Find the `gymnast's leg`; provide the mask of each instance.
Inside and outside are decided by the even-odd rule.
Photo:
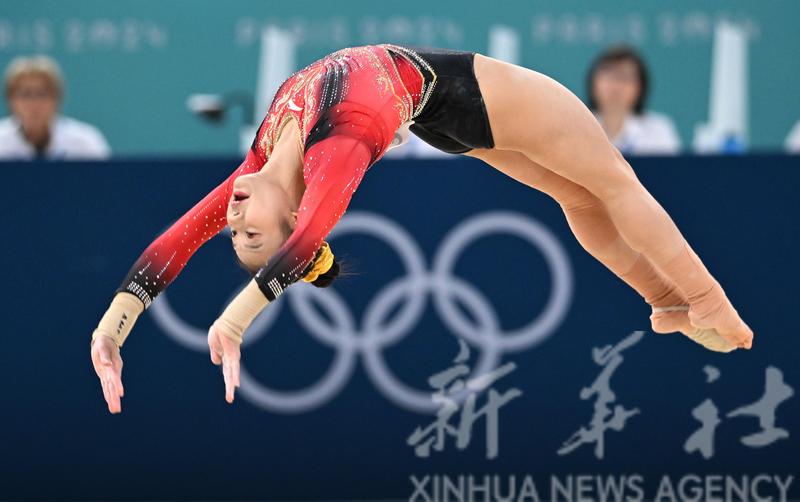
[[[580,185],[601,200],[616,228],[629,246],[643,254],[684,294],[690,305],[689,318],[694,327],[714,329],[734,346],[749,348],[752,342],[752,332],[729,302],[722,289],[689,246],[669,216],[641,184],[625,160],[607,139],[601,127],[580,100],[560,84],[539,73],[478,55],[475,60],[475,71],[487,108],[496,148],[518,151],[545,168]]]
[[[687,334],[693,331],[686,310],[679,308],[688,304],[683,294],[651,264],[647,257],[631,248],[619,234],[602,202],[583,187],[538,165],[519,152],[491,149],[471,150],[467,155],[478,158],[515,180],[547,194],[557,201],[563,210],[572,231],[584,249],[635,290],[650,305],[655,308],[651,318],[653,330],[659,333],[669,333],[679,331]]]

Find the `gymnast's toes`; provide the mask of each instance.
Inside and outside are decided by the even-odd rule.
[[[690,321],[690,308],[686,306],[673,306],[671,307],[653,307],[653,312],[650,317],[653,331],[657,333],[669,333],[680,332],[696,343],[701,345],[709,350],[725,353],[733,351],[738,347],[744,347],[749,348],[749,344],[744,344],[730,340],[728,336],[722,336],[715,328],[697,328]]]
[[[736,347],[748,349],[752,347],[753,332],[739,316],[735,309],[727,302],[720,304],[717,309],[702,316],[697,314],[692,307],[688,314],[690,323],[696,328],[701,329],[713,329],[723,338]]]
[[[698,329],[696,328],[691,331],[684,334],[689,338],[709,350],[726,353],[736,349],[737,345],[730,343],[726,338],[722,336],[713,329]]]

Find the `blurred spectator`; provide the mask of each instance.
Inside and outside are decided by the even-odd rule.
[[[787,137],[785,143],[785,147],[787,152],[795,154],[800,154],[800,120],[794,126]]]
[[[616,46],[605,51],[594,61],[587,77],[588,106],[595,114],[609,138],[623,154],[677,154],[680,149],[680,141],[674,124],[667,116],[645,110],[645,106],[649,84],[649,76],[643,60],[635,50],[626,46]]]
[[[16,58],[8,67],[5,78],[5,88],[8,107],[12,115],[0,120],[0,160],[27,159],[57,159],[72,160],[83,159],[96,160],[109,158],[110,150],[104,137],[95,127],[77,120],[58,115],[63,95],[63,83],[58,65],[52,59],[42,56],[27,58]]]

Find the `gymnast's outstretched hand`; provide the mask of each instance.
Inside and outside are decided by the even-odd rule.
[[[209,329],[208,336],[208,341],[212,363],[218,366],[221,365],[225,384],[225,398],[228,403],[233,403],[235,388],[240,386],[240,343],[222,334],[216,323]]]
[[[124,389],[121,378],[123,364],[119,348],[116,343],[110,336],[98,336],[92,341],[91,348],[91,357],[95,371],[101,383],[103,394],[109,410],[112,414],[121,413],[121,399],[124,394]]]
[[[268,301],[259,288],[255,281],[251,280],[245,288],[235,297],[209,329],[208,338],[211,360],[216,365],[222,365],[226,391],[226,399],[229,403],[233,403],[235,388],[240,386],[240,348],[244,334],[247,328],[266,305]]]
[[[120,348],[124,343],[139,316],[143,311],[144,305],[139,298],[129,292],[121,292],[116,294],[92,335],[91,356],[94,368],[101,382],[105,400],[111,413],[121,413],[121,403],[120,398],[125,394],[121,379],[121,375],[123,363],[120,354]]]

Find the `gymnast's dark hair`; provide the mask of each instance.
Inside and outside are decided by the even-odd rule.
[[[320,274],[311,284],[317,287],[326,288],[330,286],[339,275],[340,271],[340,264],[338,260],[334,260],[329,270],[324,273]]]
[[[610,64],[628,61],[634,63],[637,69],[640,88],[639,96],[634,106],[634,111],[637,116],[643,113],[649,89],[649,72],[643,59],[639,53],[633,48],[627,45],[617,45],[609,48],[604,51],[594,60],[586,77],[586,85],[588,100],[588,106],[592,111],[596,111],[597,107],[596,99],[594,95],[593,84],[597,71],[603,66]]]

